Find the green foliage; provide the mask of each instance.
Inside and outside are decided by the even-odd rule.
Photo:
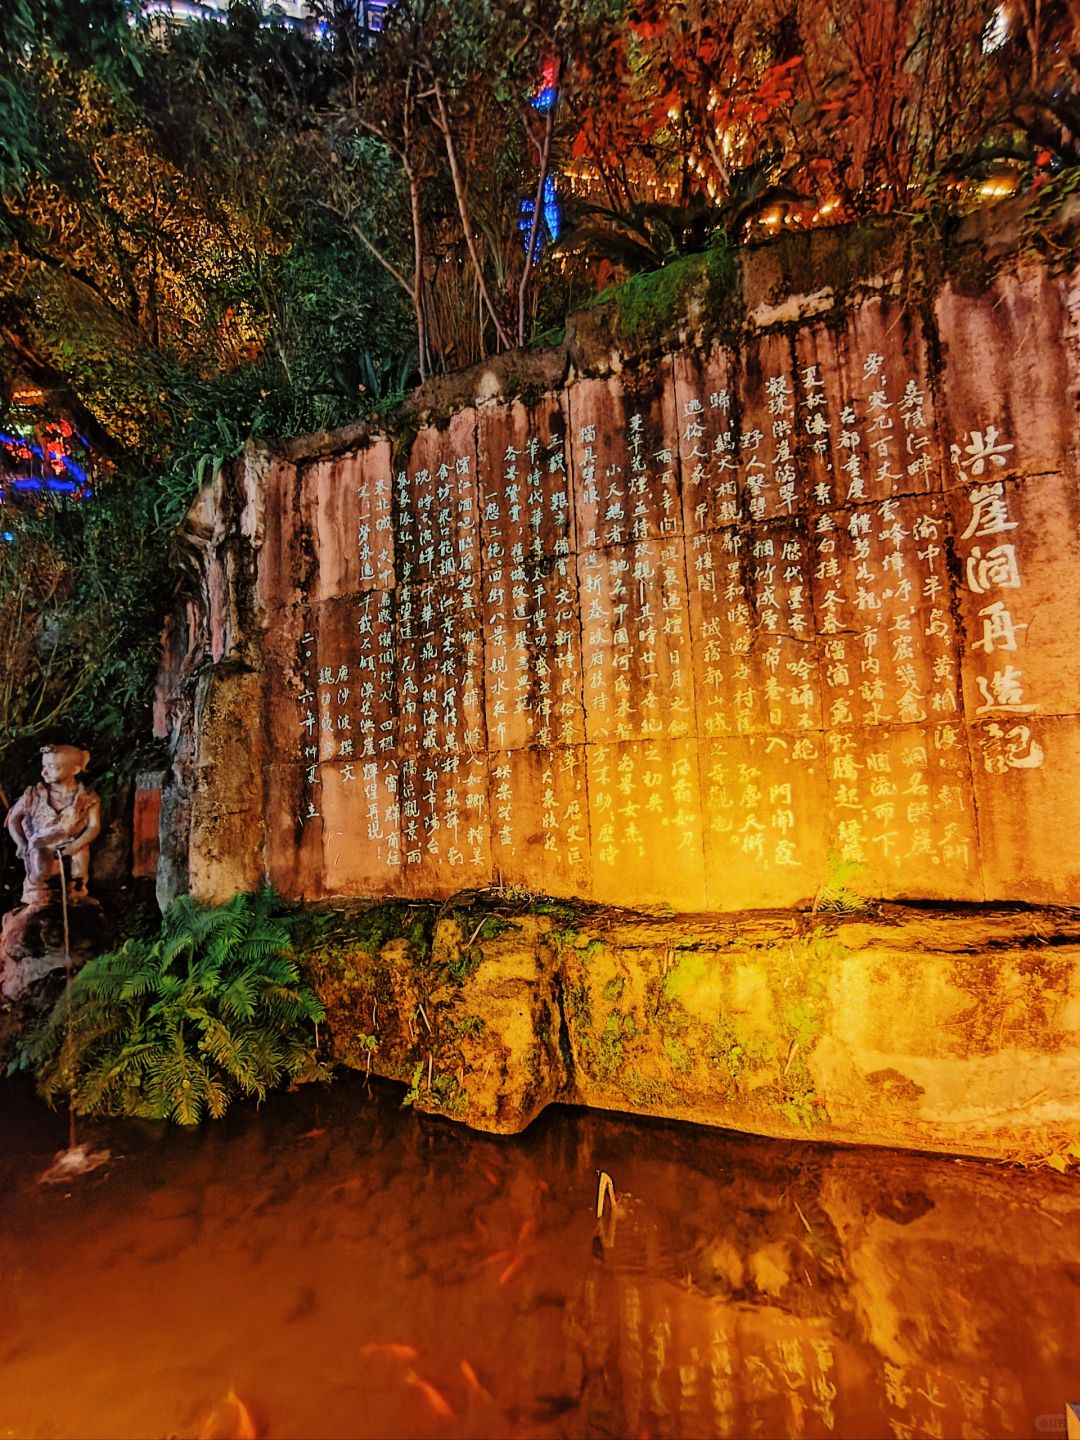
[[[730,1080],[733,1086],[744,1073],[754,1071],[774,1062],[776,1058],[775,1046],[770,1040],[752,1031],[744,1031],[732,1016],[720,1013],[709,1038],[706,1052],[710,1061],[725,1079]]]
[[[802,196],[779,178],[778,162],[770,155],[731,174],[726,198],[719,204],[698,192],[678,204],[655,201],[631,202],[624,210],[586,204],[578,206],[574,222],[558,245],[561,252],[579,252],[616,266],[629,275],[660,269],[676,259],[710,250],[726,252],[752,220],[775,206],[802,203]]]
[[[811,1129],[821,1117],[821,1113],[816,1104],[816,1095],[811,1087],[790,1094],[779,1105],[779,1110],[791,1123]]]
[[[35,84],[33,72],[27,73],[26,58],[42,51],[71,56],[83,67],[94,69],[120,87],[139,74],[139,62],[131,30],[132,12],[123,0],[5,0],[0,37],[0,188],[4,193],[21,191],[28,177],[45,167],[55,145],[54,121],[48,112],[47,97]]]
[[[292,954],[288,923],[272,890],[238,896],[219,908],[203,909],[184,896],[169,909],[156,940],[128,940],[120,950],[94,958],[81,969],[40,1028],[23,1045],[20,1063],[35,1070],[41,1094],[52,1103],[68,1096],[75,1113],[173,1119],[186,1126],[221,1116],[236,1095],[264,1098],[269,1089],[293,1078],[320,1074],[313,1055],[313,1028],[323,1017],[322,1006],[302,980]]]
[[[590,302],[589,309],[608,309],[621,332],[637,343],[662,340],[695,307],[715,318],[729,300],[734,272],[733,252],[725,246],[702,254],[676,258],[659,269],[633,275],[621,284],[603,291]]]
[[[820,911],[840,915],[868,914],[874,911],[874,903],[851,887],[850,883],[862,868],[861,862],[843,858],[831,852],[828,858],[829,873],[817,892],[812,908],[815,912]]]
[[[388,941],[408,934],[414,922],[415,908],[406,902],[388,901],[362,908],[352,907],[341,909],[310,906],[300,910],[293,924],[293,943],[298,952],[311,953],[338,946],[355,947],[374,955]]]
[[[160,631],[168,604],[171,533],[200,485],[251,436],[273,440],[356,419],[365,402],[364,355],[392,387],[404,383],[409,334],[407,309],[393,282],[342,220],[319,202],[330,161],[322,122],[339,80],[338,59],[327,46],[263,18],[254,0],[237,0],[225,22],[144,26],[127,0],[10,0],[0,30],[0,420],[13,387],[31,380],[90,442],[96,465],[94,499],[80,509],[63,503],[4,513],[17,542],[0,549],[0,799],[19,788],[42,740],[76,739],[92,752],[95,784],[105,768],[129,775],[147,757],[132,738],[149,734],[148,712]],[[355,171],[369,208],[387,201],[369,154]]]
[[[675,1093],[654,1076],[643,1076],[633,1067],[629,1067],[621,1080],[622,1089],[632,1103],[643,1108],[655,1108],[660,1109],[670,1106],[675,1100]]]
[[[665,1035],[663,1039],[664,1050],[673,1069],[679,1074],[687,1074],[693,1065],[690,1053],[687,1048],[677,1037],[670,1035]]]
[[[461,950],[458,954],[447,966],[447,974],[450,981],[457,985],[462,985],[468,977],[478,970],[483,960],[483,951],[477,946],[472,946]]]
[[[407,932],[408,950],[413,960],[419,963],[426,963],[432,952],[437,912],[434,906],[426,906],[412,913],[410,925]]]
[[[463,1117],[468,1107],[468,1092],[463,1088],[456,1075],[434,1074],[430,1092],[430,1101],[448,1115]]]
[[[421,1060],[416,1063],[412,1073],[409,1086],[401,1103],[401,1108],[410,1108],[419,1097],[420,1088],[426,1064]]]
[[[698,983],[704,976],[707,968],[704,956],[695,952],[683,952],[673,967],[668,972],[663,980],[662,993],[664,1000],[668,1002],[678,1002],[686,991]]]
[[[621,1070],[624,1059],[624,1042],[636,1039],[638,1034],[637,1023],[632,1014],[624,1014],[614,1007],[608,1015],[600,1035],[596,1053],[595,1067],[597,1079],[603,1082],[610,1081]]]

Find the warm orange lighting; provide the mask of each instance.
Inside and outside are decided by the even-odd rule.
[[[987,178],[979,186],[978,193],[981,197],[989,199],[1006,197],[1015,193],[1018,186],[1018,177],[1014,174],[1002,174]]]

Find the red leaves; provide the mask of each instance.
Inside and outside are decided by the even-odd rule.
[[[793,98],[793,91],[790,84],[794,71],[803,64],[803,56],[797,56],[787,61],[770,67],[764,73],[756,91],[756,98],[766,104],[777,105],[785,103]]]
[[[668,24],[664,21],[648,21],[640,19],[630,21],[630,27],[641,39],[653,39],[663,34]]]

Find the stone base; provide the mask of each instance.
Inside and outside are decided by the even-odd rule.
[[[552,1101],[684,1120],[769,1136],[884,1146],[1028,1161],[1064,1152],[1080,1137],[1080,911],[960,908],[935,912],[888,905],[875,914],[838,920],[794,912],[747,912],[739,915],[658,917],[613,910],[579,911],[568,919],[528,914],[483,926],[492,939],[470,938],[480,915],[438,920],[430,953],[419,959],[406,940],[391,940],[376,951],[343,941],[308,957],[338,1060],[412,1085],[415,1105],[489,1131],[518,1132]]]
[[[0,935],[0,992],[8,1000],[18,999],[41,977],[66,966],[67,958],[64,952],[64,924],[61,904],[57,901],[43,906],[22,905],[4,915]],[[76,967],[105,948],[109,938],[109,927],[104,913],[97,901],[88,899],[69,907],[68,920],[71,960]]]

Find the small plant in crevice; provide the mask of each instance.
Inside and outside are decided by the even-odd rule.
[[[474,973],[478,970],[483,960],[483,952],[478,945],[460,951],[455,958],[450,961],[447,967],[447,974],[450,981],[456,985],[462,985]]]
[[[876,908],[873,901],[852,888],[851,883],[862,867],[861,862],[830,853],[828,858],[829,872],[817,891],[812,907],[814,913],[823,912],[840,915],[863,914],[873,914]]]
[[[292,952],[289,922],[274,891],[266,890],[237,896],[222,907],[202,908],[185,895],[172,904],[153,940],[130,939],[118,950],[93,958],[81,969],[41,1026],[22,1045],[18,1064],[35,1071],[40,1093],[51,1103],[68,1096],[75,1113],[174,1120],[186,1126],[221,1116],[236,1096],[264,1098],[270,1089],[295,1078],[326,1078],[315,1056],[318,1024],[325,1012],[302,978]]]
[[[419,1097],[421,1087],[426,1067],[425,1063],[422,1059],[416,1062],[412,1072],[409,1085],[401,1102],[401,1108],[410,1108]]]

